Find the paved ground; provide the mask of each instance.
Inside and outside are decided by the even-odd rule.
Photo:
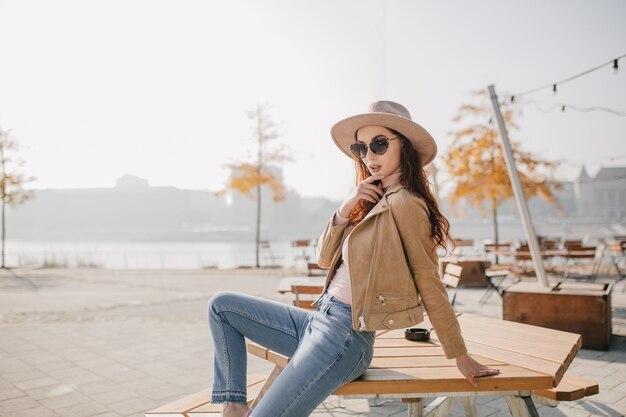
[[[274,291],[280,276],[279,271],[238,270],[169,271],[74,269],[34,269],[12,271],[0,270],[0,416],[21,417],[98,417],[143,416],[143,412],[182,396],[209,387],[212,379],[212,346],[206,320],[206,303],[212,294],[223,289],[230,289],[287,302],[291,299]],[[599,380],[601,393],[586,400],[561,404],[556,408],[538,408],[541,416],[622,416],[626,411],[626,298],[621,285],[613,293],[614,335],[610,351],[581,350],[571,368],[580,374],[591,376]],[[315,411],[315,416],[404,416],[407,406],[395,401],[377,403],[360,400],[340,401],[332,397]],[[501,317],[501,302],[495,295],[485,307],[476,304],[484,289],[460,289],[457,298],[457,310]],[[510,415],[502,398],[486,397],[479,400],[479,415],[493,417]],[[249,362],[250,371],[268,372],[271,366],[251,355]],[[460,408],[453,413],[461,415]]]

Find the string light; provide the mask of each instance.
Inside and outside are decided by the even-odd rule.
[[[626,56],[626,53],[611,60],[582,72],[566,78],[560,81],[555,82],[528,90],[523,92],[510,95],[511,101],[512,103],[516,98],[542,90],[549,88],[553,89],[552,90],[553,94],[557,94],[557,86],[573,80],[598,70],[608,65],[612,65],[613,73],[616,74],[618,73],[618,61]]]
[[[566,108],[577,111],[584,112],[602,111],[618,116],[622,117],[626,117],[626,112],[622,112],[617,110],[604,107],[597,106],[593,107],[583,107],[575,106],[570,104],[558,103],[550,103],[540,102],[533,100],[525,99],[520,102],[524,105],[532,104],[539,110],[542,112],[550,112],[556,108],[560,108],[561,112],[565,112]],[[544,104],[549,106],[548,108],[544,108],[539,105]]]

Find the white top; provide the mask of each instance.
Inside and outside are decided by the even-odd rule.
[[[341,301],[348,304],[352,305],[351,290],[348,260],[348,242],[350,235],[345,238],[342,248],[342,261],[331,281],[327,290],[331,294]],[[401,172],[398,171],[382,179],[383,190],[385,190],[390,186],[398,182],[401,176]],[[339,210],[337,210],[334,215],[333,220],[333,225],[340,225],[347,224],[350,220],[344,217],[339,214]]]

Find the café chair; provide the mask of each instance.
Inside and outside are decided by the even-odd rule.
[[[460,280],[463,267],[459,265],[452,263],[447,263],[445,268],[444,273],[441,279],[444,285],[448,291],[448,297],[450,300],[450,293],[452,293],[452,298],[450,302],[453,307],[454,305],[457,294],[457,288]]]
[[[583,266],[587,263],[590,267],[590,272],[587,274],[574,274],[573,277],[579,279],[595,280],[600,270],[604,257],[606,251],[607,245],[603,240],[596,246],[584,246],[580,245],[576,246],[570,245],[566,257],[566,265],[562,280],[564,280],[571,278],[570,267],[576,265]]]
[[[265,261],[265,266],[272,268],[280,268],[281,266],[279,261],[283,257],[272,252],[271,244],[269,240],[260,240],[259,243],[260,247],[260,251]]]
[[[518,275],[521,273],[514,265],[500,264],[495,264],[483,270],[483,275],[488,287],[485,292],[479,300],[479,304],[484,305],[495,291],[501,298],[505,290],[511,285],[519,281]],[[508,280],[513,280],[510,284],[505,286],[504,283]]]

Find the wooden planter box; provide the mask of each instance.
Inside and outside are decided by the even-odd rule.
[[[570,283],[564,282],[553,288],[545,288],[536,283],[518,283],[508,288],[503,295],[503,319],[512,321],[576,333],[582,335],[582,347],[587,349],[608,350],[610,344],[612,315],[611,310],[611,297],[612,283]]]

